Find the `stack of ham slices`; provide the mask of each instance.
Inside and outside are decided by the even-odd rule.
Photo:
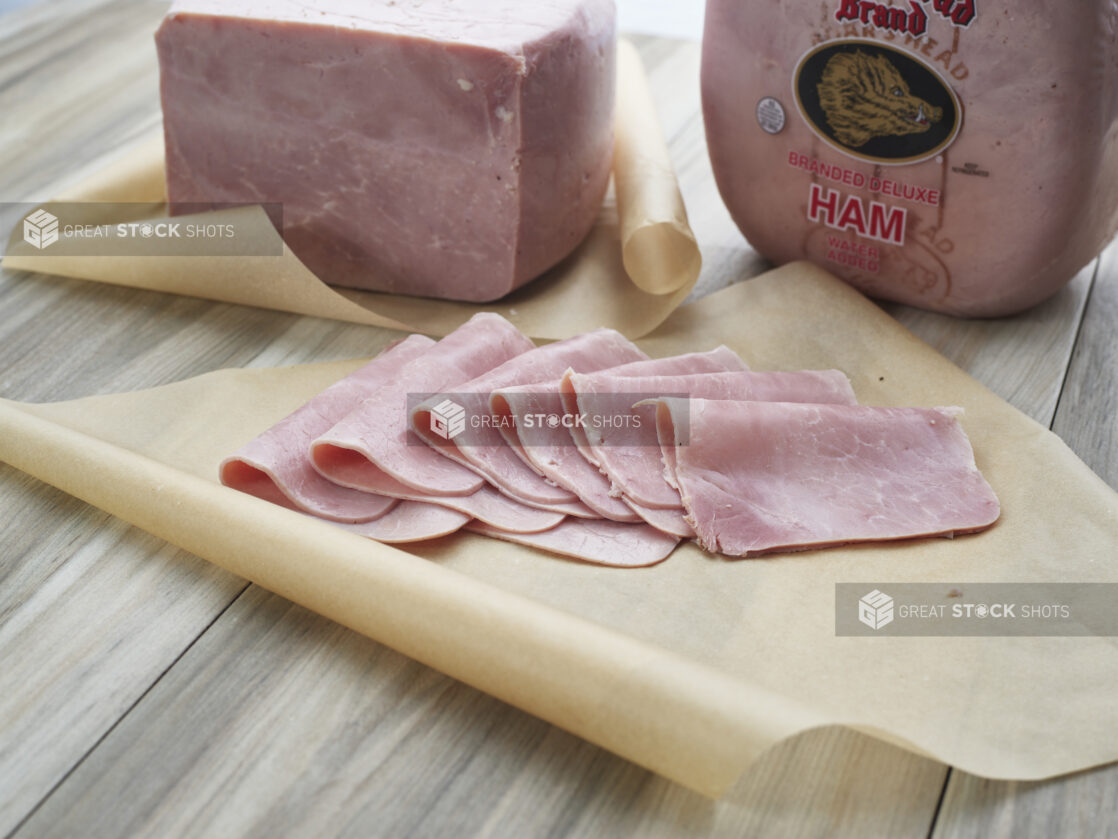
[[[978,470],[955,409],[859,407],[847,377],[839,371],[753,372],[728,348],[653,360],[614,330],[602,329],[539,347],[500,316],[483,312],[438,342],[416,334],[403,339],[253,440],[221,464],[220,479],[226,485],[388,544],[420,541],[466,530],[602,565],[637,567],[662,562],[682,539],[694,538],[707,550],[739,557],[841,544],[971,532],[989,527],[999,516],[998,500]]]

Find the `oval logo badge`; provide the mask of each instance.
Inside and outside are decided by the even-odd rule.
[[[851,157],[888,165],[910,164],[931,158],[949,146],[958,134],[962,121],[962,105],[949,84],[935,69],[909,53],[869,40],[844,40],[824,43],[810,50],[797,64],[793,84],[798,109],[813,131],[828,144]]]

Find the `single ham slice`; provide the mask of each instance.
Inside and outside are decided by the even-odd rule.
[[[390,498],[425,502],[451,509],[506,531],[522,533],[536,532],[553,527],[564,519],[565,514],[559,511],[538,509],[521,503],[501,493],[487,484],[467,495],[436,495],[422,492],[395,480],[364,459],[352,459],[342,456],[336,464],[331,460],[341,450],[329,449],[321,453],[314,466],[340,485],[368,492],[375,492]]]
[[[977,468],[970,443],[952,408],[884,408],[863,406],[668,399],[657,400],[657,424],[665,462],[681,492],[688,519],[704,548],[732,556],[752,556],[776,550],[801,550],[856,542],[953,535],[983,530],[998,520],[999,500]]]
[[[469,516],[442,506],[414,501],[404,501],[395,506],[389,513],[373,521],[352,524],[336,523],[340,527],[362,536],[381,542],[394,544],[422,541],[447,535],[457,531],[470,521]]]
[[[516,385],[529,385],[557,380],[566,370],[595,371],[648,358],[633,344],[613,329],[600,329],[524,352],[470,381],[425,400],[412,410],[413,430],[426,442],[442,454],[481,475],[502,491],[521,502],[591,517],[593,511],[569,506],[578,502],[578,494],[545,480],[545,475],[521,459],[510,449],[495,422],[490,407],[490,393],[499,388]],[[448,400],[461,415],[465,425],[457,433],[448,435],[438,410]],[[424,475],[416,473],[409,482],[418,486]],[[436,487],[426,487],[432,493]]]
[[[408,394],[438,392],[469,381],[533,347],[532,342],[505,319],[493,313],[479,313],[427,351],[401,368],[390,384],[376,391],[312,444],[311,455],[324,477],[331,478],[331,470],[345,464],[359,465],[366,460],[389,477],[427,494],[466,495],[476,491],[484,484],[481,477],[422,443],[408,428]],[[365,483],[371,491],[382,492],[378,486],[371,481]]]
[[[389,499],[392,506],[375,520],[356,522],[328,521],[333,525],[364,537],[387,543],[402,543],[420,541],[445,536],[458,530],[470,521],[470,516],[441,506],[414,501],[400,501]],[[252,494],[264,500],[305,515],[313,515],[301,509],[274,482],[265,476],[264,480],[254,482]]]
[[[327,480],[311,467],[307,454],[311,441],[331,427],[367,396],[388,384],[403,366],[434,346],[434,341],[421,335],[412,335],[387,349],[366,365],[325,390],[222,462],[219,473],[222,484],[261,497],[270,498],[273,490],[278,490],[297,508],[326,519],[345,522],[361,522],[373,520],[387,513],[398,501],[392,498],[346,488]]]
[[[483,535],[532,547],[595,564],[631,568],[654,565],[666,559],[678,543],[677,539],[648,526],[627,524],[612,521],[568,519],[555,528],[536,534],[511,534],[473,521],[465,529]]]
[[[737,354],[723,344],[713,350],[630,363],[610,370],[613,375],[630,377],[660,375],[678,375],[714,372],[745,371],[749,369]],[[564,375],[560,383],[560,393],[565,413],[572,415],[578,415],[577,399],[568,377]],[[597,462],[580,427],[572,424],[570,432],[581,455],[597,467]]]
[[[655,421],[656,412],[654,405],[634,406],[638,401],[668,395],[717,400],[747,400],[818,403],[855,404],[856,400],[848,379],[840,370],[823,371],[710,373],[693,375],[620,378],[606,372],[594,374],[570,374],[565,381],[577,396],[577,403],[591,452],[599,467],[611,480],[613,493],[625,495],[641,507],[677,509],[681,506],[678,492],[665,480]]]
[[[693,538],[695,534],[694,530],[686,520],[682,505],[675,508],[655,508],[641,505],[626,496],[622,496],[621,500],[633,513],[639,519],[649,524],[662,532],[682,538]]]

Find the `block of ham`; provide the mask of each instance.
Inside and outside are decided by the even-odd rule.
[[[343,487],[324,478],[312,467],[308,455],[312,441],[330,428],[370,394],[390,383],[403,366],[434,346],[435,342],[424,336],[412,335],[387,349],[366,365],[328,388],[223,461],[219,468],[220,481],[225,485],[270,500],[274,489],[282,493],[296,508],[323,518],[344,522],[366,522],[382,516],[397,503],[396,499]]]
[[[1062,287],[1118,231],[1118,47],[1118,8],[1112,0],[1001,3],[825,0],[707,0],[702,59],[702,100],[708,147],[719,190],[736,223],[755,248],[776,263],[808,258],[871,295],[934,310],[971,316],[1010,314],[1036,303]],[[798,105],[796,69],[816,46],[840,57],[798,87],[810,100],[816,90],[826,113]]]
[[[977,468],[969,440],[956,418],[957,408],[884,408],[863,406],[668,399],[657,400],[657,424],[665,462],[680,490],[687,517],[704,549],[732,556],[752,556],[771,551],[801,550],[859,542],[960,534],[983,530],[995,522],[1000,512],[998,499]]]
[[[401,484],[425,494],[466,495],[477,491],[485,482],[478,475],[427,446],[408,429],[408,393],[434,393],[460,385],[535,347],[532,342],[505,319],[493,313],[479,313],[423,354],[402,367],[389,384],[370,395],[329,430],[317,437],[311,447],[312,464],[327,479],[344,471],[348,479],[339,483],[389,495]]]
[[[613,492],[630,499],[639,515],[643,507],[674,510],[681,508],[679,494],[665,479],[655,421],[656,411],[653,405],[633,405],[638,401],[665,395],[675,395],[714,400],[748,400],[821,403],[856,404],[856,399],[847,377],[838,370],[823,371],[769,372],[737,372],[624,378],[612,375],[607,371],[595,374],[569,374],[564,378],[565,386],[574,394],[590,448],[599,467],[610,479]],[[607,420],[627,413],[629,421],[623,424]]]
[[[568,369],[584,372],[616,367],[630,362],[647,360],[648,356],[618,332],[611,329],[601,329],[545,345],[519,355],[474,379],[453,388],[453,392],[434,395],[412,410],[412,428],[422,439],[442,454],[476,472],[509,496],[524,502],[571,514],[592,517],[596,513],[582,505],[576,493],[548,481],[545,476],[519,457],[509,446],[496,425],[480,419],[503,419],[491,413],[490,396],[495,389],[511,386],[530,386],[556,380]],[[449,439],[438,434],[432,426],[432,409],[448,398],[463,410],[467,420],[462,431]],[[422,480],[422,475],[417,473],[415,480]]]
[[[533,469],[557,485],[575,494],[589,508],[603,518],[626,522],[634,522],[642,520],[623,500],[610,495],[610,481],[580,454],[572,438],[571,412],[564,406],[560,392],[560,381],[500,388],[490,396],[490,409],[500,419],[499,430],[511,450]],[[609,369],[614,375],[629,376],[686,372],[709,372],[747,369],[737,355],[724,346],[710,352],[633,362]],[[528,422],[527,415],[563,417],[561,424],[550,425],[546,422]]]
[[[613,521],[574,519],[568,518],[565,522],[547,531],[533,534],[513,534],[475,522],[468,524],[465,529],[479,534],[532,547],[595,564],[631,568],[654,565],[666,559],[678,543],[678,539],[646,525],[625,524]]]
[[[170,202],[282,203],[284,237],[294,252],[321,279],[337,285],[469,301],[496,300],[566,257],[593,225],[606,187],[611,164],[615,45],[614,9],[611,0],[551,0],[541,4],[504,0],[425,0],[421,2],[365,2],[361,0],[175,0],[156,35],[166,149],[167,192]]]

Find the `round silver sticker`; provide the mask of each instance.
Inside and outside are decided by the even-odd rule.
[[[759,125],[766,133],[777,134],[785,127],[785,110],[777,99],[770,97],[765,97],[759,101],[756,110],[756,114]]]

